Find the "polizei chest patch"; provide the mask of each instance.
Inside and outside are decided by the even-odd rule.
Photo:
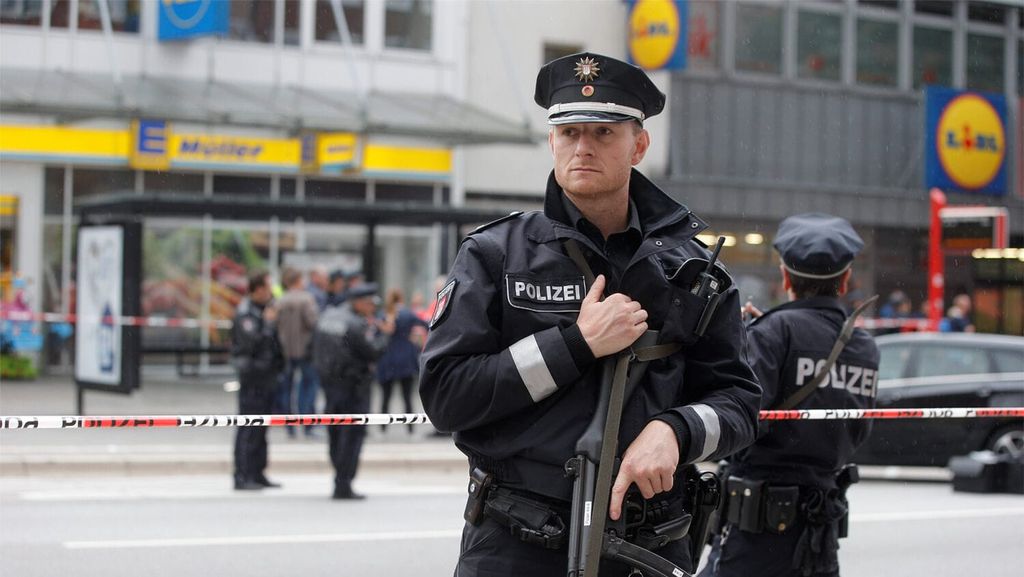
[[[583,276],[546,279],[509,274],[505,276],[507,301],[513,307],[538,312],[578,312],[587,290]]]

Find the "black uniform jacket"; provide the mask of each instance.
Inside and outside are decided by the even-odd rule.
[[[247,297],[238,305],[231,332],[232,350],[232,363],[238,373],[241,384],[259,384],[263,386],[272,386],[276,383],[277,375],[282,369],[284,364],[274,325],[266,322],[263,317],[264,307],[254,304]]]
[[[762,409],[772,409],[796,392],[801,384],[811,381],[827,359],[847,316],[835,297],[812,297],[784,304],[769,311],[748,325],[748,358],[763,388]],[[781,484],[793,484],[831,488],[835,486],[834,477],[870,432],[870,420],[826,420],[822,421],[782,421],[766,423],[756,443],[730,459],[729,474]],[[862,409],[874,407],[878,380],[879,352],[872,337],[865,330],[855,329],[851,338],[820,387],[800,404],[796,409]]]
[[[312,340],[314,364],[320,376],[328,404],[343,392],[339,389],[360,389],[368,394],[373,379],[373,364],[386,349],[388,338],[370,325],[366,318],[353,311],[350,302],[339,306],[329,307],[320,315]]]
[[[571,496],[571,481],[564,475],[564,466],[596,409],[601,362],[574,360],[569,343],[583,298],[588,290],[581,272],[563,249],[563,238],[577,239],[596,275],[609,269],[601,250],[568,223],[560,189],[553,176],[549,177],[544,212],[517,213],[472,232],[463,242],[448,280],[456,283],[443,312],[432,328],[422,359],[420,391],[425,410],[438,430],[455,432],[455,442],[473,464],[493,473],[503,484],[566,500]],[[619,447],[620,455],[653,417],[661,415],[674,426],[681,441],[681,463],[720,459],[754,440],[759,388],[741,353],[744,337],[736,288],[729,288],[704,337],[698,339],[692,332],[703,304],[689,292],[696,275],[676,273],[685,261],[710,255],[694,238],[707,225],[634,170],[630,180],[630,194],[639,215],[644,238],[618,282],[612,274],[605,294],[621,292],[640,302],[649,315],[649,328],[661,331],[660,342],[682,342],[685,347],[670,357],[650,362],[642,380],[624,408]]]

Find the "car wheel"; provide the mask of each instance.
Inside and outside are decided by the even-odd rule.
[[[1024,459],[1024,429],[1018,426],[1011,425],[999,429],[991,436],[986,448],[998,454],[1006,454],[1011,456],[1015,460],[1020,460]]]

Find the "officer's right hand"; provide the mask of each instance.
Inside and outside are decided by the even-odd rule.
[[[741,313],[748,316],[752,318],[757,318],[762,317],[764,313],[754,305],[751,301],[747,301],[741,308]]]
[[[599,275],[583,300],[577,324],[593,355],[598,358],[619,352],[635,342],[648,328],[647,322],[648,313],[642,309],[640,303],[621,293],[612,294],[602,300],[602,296],[606,283],[604,275]]]

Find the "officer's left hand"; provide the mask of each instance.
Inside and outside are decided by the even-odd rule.
[[[609,510],[609,515],[612,520],[618,520],[625,494],[630,485],[635,483],[645,499],[649,499],[660,493],[671,490],[674,482],[674,474],[679,462],[679,452],[678,441],[674,431],[668,424],[662,421],[654,420],[649,423],[627,449],[623,456],[618,475],[612,487]]]

